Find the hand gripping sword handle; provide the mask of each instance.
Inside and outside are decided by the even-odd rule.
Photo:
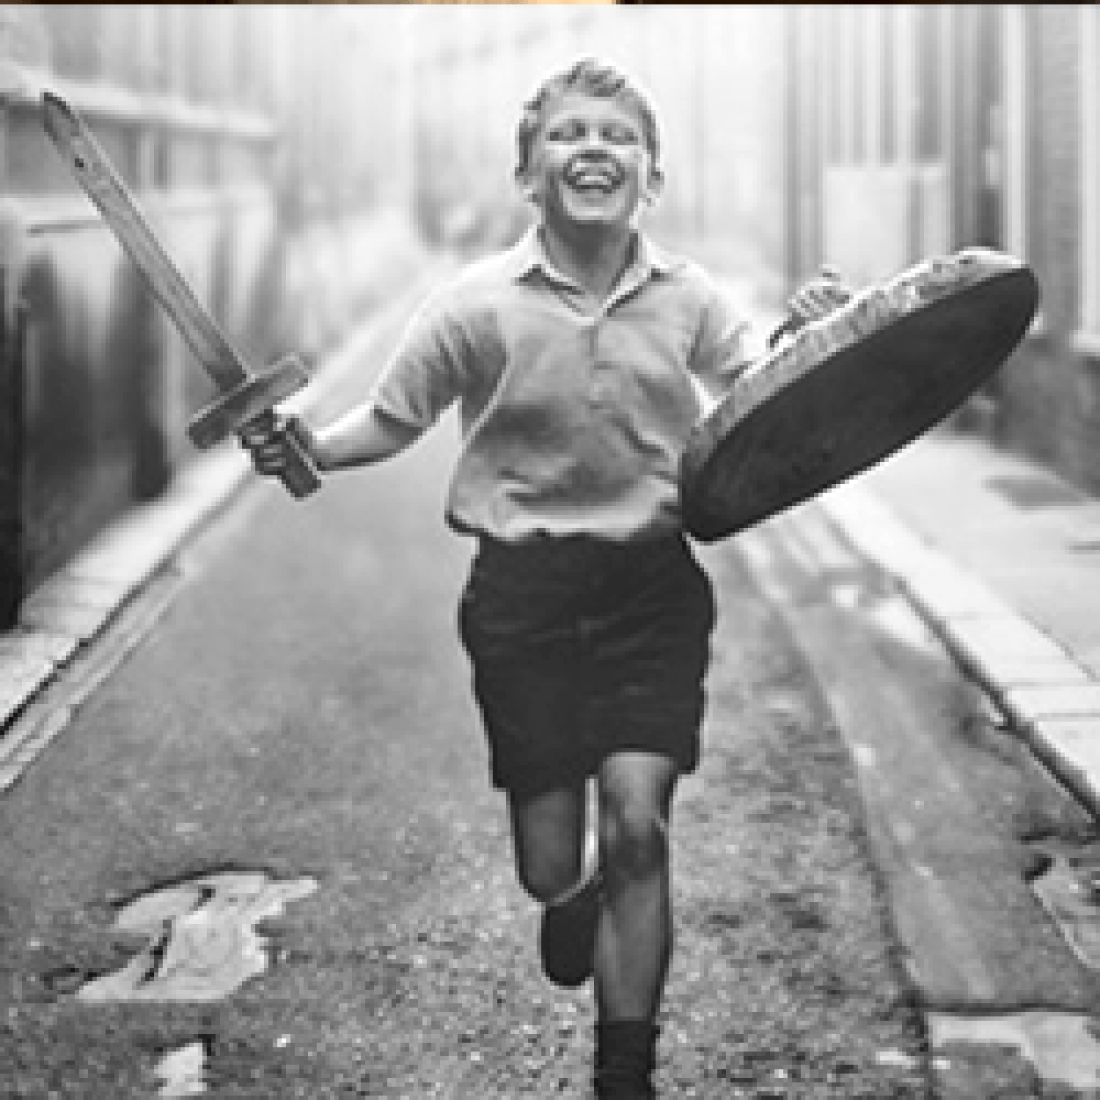
[[[281,481],[294,498],[301,499],[311,494],[321,486],[321,478],[299,435],[291,424],[284,429],[285,446],[288,464],[280,476]]]
[[[266,432],[275,431],[280,438],[284,449],[285,465],[279,475],[281,481],[294,498],[301,499],[313,493],[321,484],[321,477],[309,454],[306,443],[298,431],[293,417],[280,425],[272,409],[257,416],[252,423],[261,430]]]

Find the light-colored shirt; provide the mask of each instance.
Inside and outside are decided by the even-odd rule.
[[[418,312],[374,389],[375,408],[416,431],[428,429],[451,403],[458,400],[462,445],[447,495],[446,520],[456,531],[517,543],[538,535],[588,535],[621,542],[657,537],[681,530],[678,481],[679,459],[690,429],[709,404],[748,363],[744,343],[748,325],[699,265],[666,254],[639,234],[633,260],[606,301],[598,307],[548,260],[534,227],[514,247],[476,262]]]

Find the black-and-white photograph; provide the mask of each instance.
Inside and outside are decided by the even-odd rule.
[[[1097,1100],[1100,1096],[1100,7],[1094,4],[707,5],[574,3],[0,5],[0,1096],[5,1100],[555,1100]]]

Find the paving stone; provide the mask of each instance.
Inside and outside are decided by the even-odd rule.
[[[953,620],[968,617],[1004,617],[1013,614],[1013,609],[990,588],[937,552],[929,550],[919,560],[887,566],[900,572],[904,588],[926,612],[944,620]]]
[[[7,634],[0,635],[0,682],[6,680],[8,670],[11,666],[11,662],[24,658],[45,658],[57,664],[67,661],[79,644],[79,640],[68,634],[39,630],[16,629]]]
[[[1001,615],[963,616],[951,623],[952,636],[963,646],[977,653],[1040,661],[1068,661],[1067,652],[1048,635],[1016,615]]]
[[[987,666],[1005,691],[1031,687],[1085,686],[1096,682],[1091,673],[1074,662],[1067,660],[1045,662],[1041,661],[1000,659],[987,659]]]
[[[1042,718],[1034,721],[1027,735],[1044,757],[1053,758],[1061,772],[1070,780],[1076,792],[1086,797],[1093,806],[1100,805],[1100,715],[1078,717]]]
[[[55,661],[48,656],[29,649],[4,658],[3,664],[4,685],[31,682],[51,673],[55,666]]]
[[[109,607],[116,603],[126,587],[115,581],[75,575],[66,569],[53,575],[23,601],[22,608],[24,612],[41,603],[55,604],[68,602],[89,607]]]
[[[1100,718],[1100,683],[1091,682],[1079,685],[1021,687],[1007,691],[1004,698],[1009,707],[1028,721],[1061,718]]]
[[[1048,636],[1017,616],[961,616],[941,625],[958,660],[993,692],[1003,694],[1018,688],[1086,686],[1095,682],[1089,672],[1069,656],[1066,651]]]
[[[980,651],[973,653],[962,650],[963,663],[970,663],[980,674],[981,679],[988,684],[994,684],[1000,693],[1031,687],[1059,687],[1082,686],[1096,682],[1089,672],[1067,657],[1044,659],[1037,659],[1008,654]]]
[[[41,599],[25,606],[21,611],[21,626],[32,629],[38,628],[55,633],[66,634],[82,640],[90,639],[98,632],[114,611],[114,606],[88,606],[66,601],[53,602]]]

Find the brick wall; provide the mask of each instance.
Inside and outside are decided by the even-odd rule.
[[[990,390],[994,400],[960,418],[961,425],[980,431],[996,443],[1040,461],[1089,493],[1100,494],[1100,354],[1085,352],[1073,339],[1080,325],[1081,213],[1081,59],[1079,14],[1073,5],[1032,5],[1028,13],[1028,45],[1029,151],[1033,189],[1027,200],[1027,257],[1040,279],[1042,294],[1038,329],[1001,370]]]

